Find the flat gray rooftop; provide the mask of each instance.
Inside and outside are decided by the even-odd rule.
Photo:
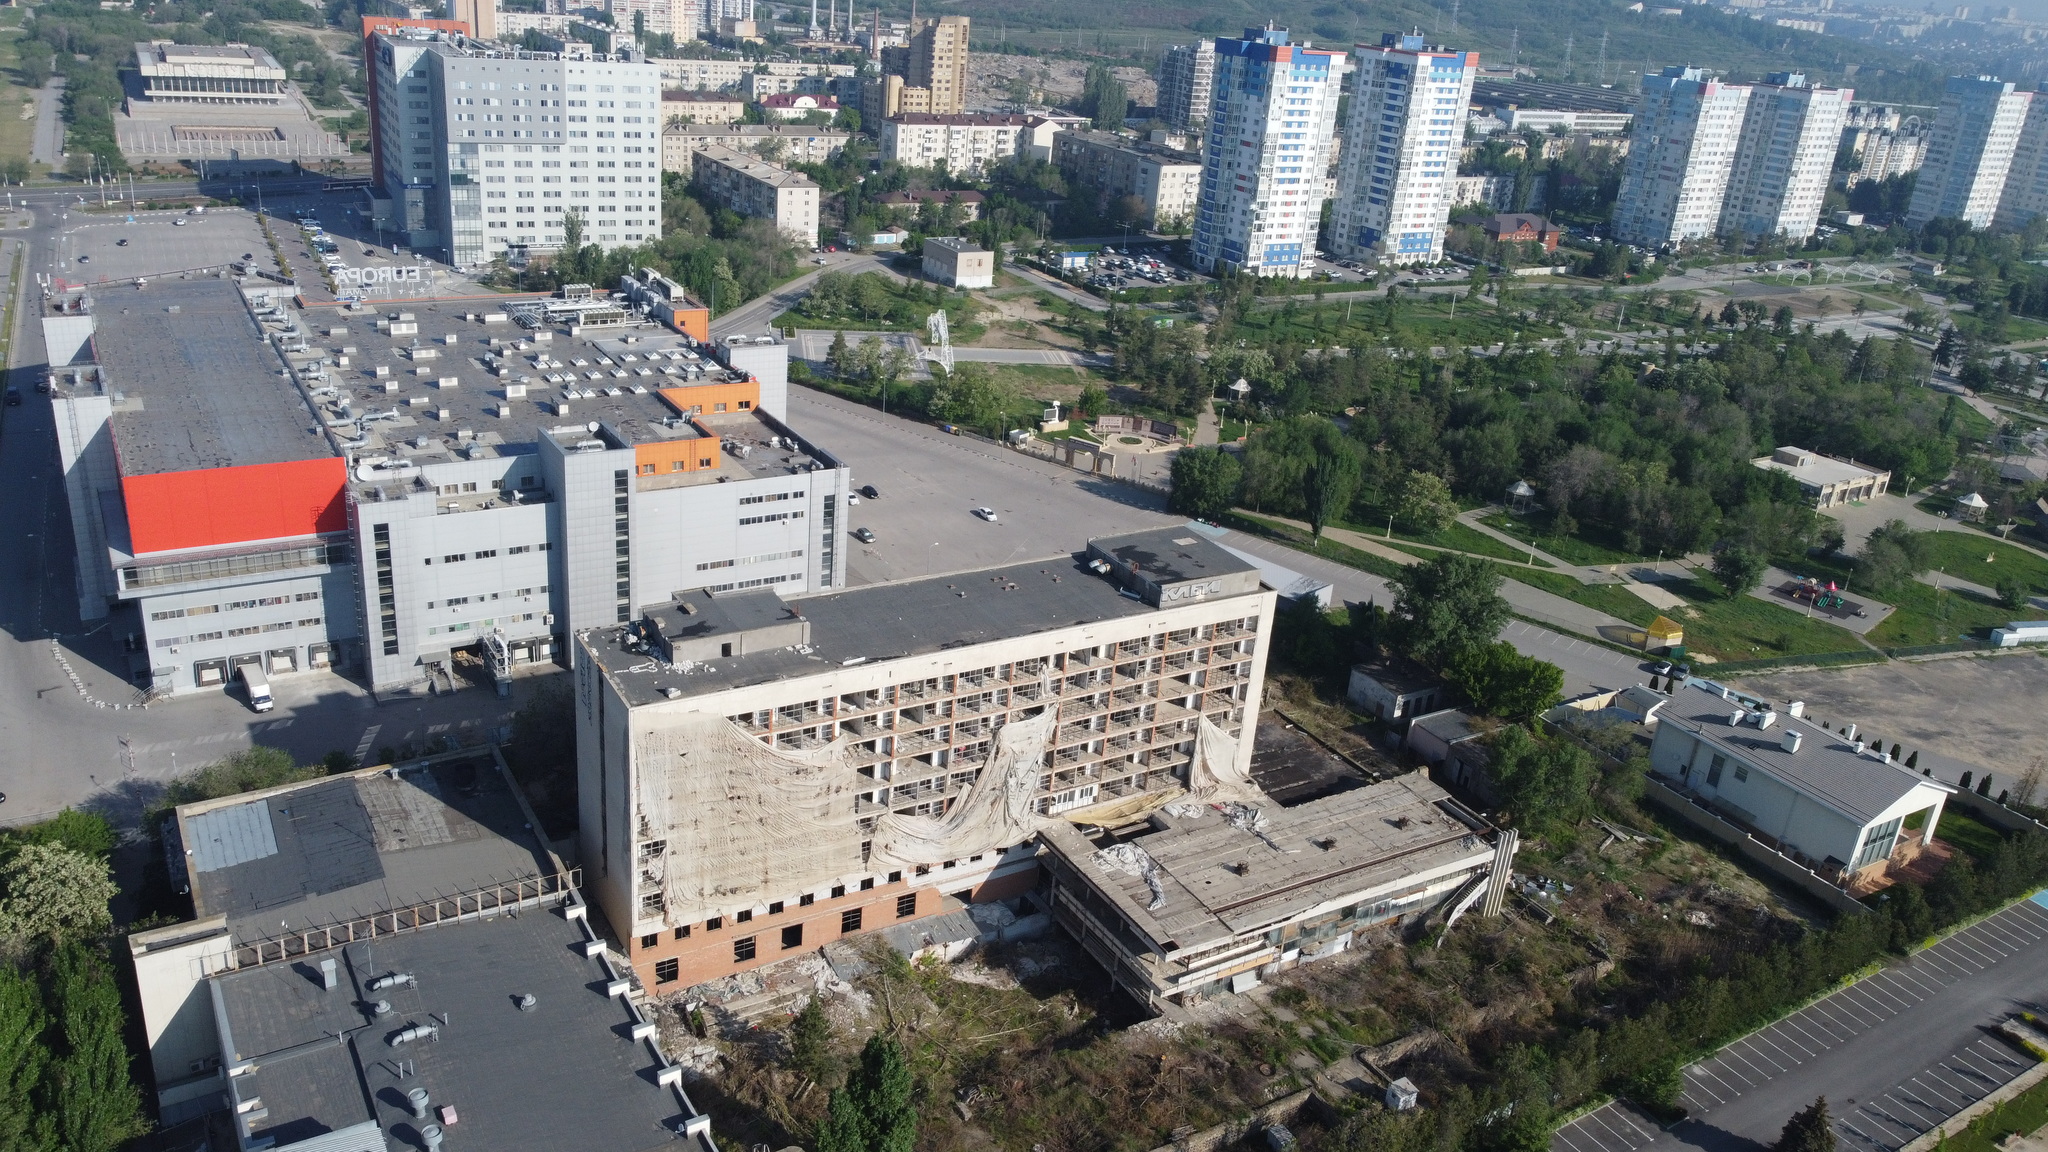
[[[1660,723],[1695,733],[1710,745],[1734,755],[1848,817],[1868,824],[1920,785],[1950,793],[1955,789],[1896,763],[1886,763],[1857,751],[1839,732],[1827,730],[1810,721],[1780,713],[1771,729],[1756,728],[1753,710],[1742,703],[1722,697],[1720,686],[1694,679],[1678,691],[1660,713]],[[1788,753],[1783,746],[1786,732],[1801,733],[1800,751]],[[1747,721],[1741,726],[1729,725],[1729,718],[1740,710]]]
[[[856,660],[872,663],[1097,622],[1151,614],[1155,610],[1122,593],[1113,581],[1087,570],[1078,554],[964,573],[867,586],[794,600],[811,627],[807,650],[784,648],[684,667],[664,667],[623,646],[624,626],[607,626],[582,634],[590,651],[630,704],[660,701],[671,686],[691,696],[823,671]],[[1256,613],[1257,600],[1246,597],[1246,614]]]
[[[739,378],[706,348],[657,324],[642,322],[592,329],[573,337],[560,330],[530,330],[510,320],[487,322],[482,318],[540,297],[508,297],[484,303],[423,300],[352,310],[344,305],[319,305],[298,313],[308,349],[289,358],[304,372],[325,374],[308,380],[320,419],[353,451],[422,465],[533,452],[540,437],[556,430],[582,438],[592,422],[608,427],[628,444],[701,437],[660,394],[720,383]],[[794,438],[790,429],[757,412],[718,414],[713,436],[748,447],[747,454],[722,453],[720,468],[660,477],[663,485],[708,483],[789,474],[792,455],[837,463],[815,448],[779,449],[775,437]],[[377,324],[405,315],[418,331],[394,335]]]
[[[1172,584],[1187,580],[1256,571],[1255,565],[1185,525],[1180,525],[1091,540],[1090,547],[1096,551],[1114,557],[1128,568],[1142,573],[1158,584]]]
[[[381,773],[351,774],[247,800],[226,800],[180,809],[178,825],[196,916],[225,915],[237,942],[254,942],[291,930],[330,925],[516,879],[553,874],[556,868],[541,848],[496,764],[487,754],[406,771],[396,781]]]
[[[1376,889],[1486,851],[1491,828],[1418,772],[1286,808],[1263,808],[1259,832],[1243,830],[1207,806],[1188,816],[1163,810],[1151,816],[1152,830],[1128,838],[1156,863],[1166,900],[1156,911],[1150,907],[1154,896],[1145,877],[1105,869],[1092,859],[1098,845],[1074,827],[1056,822],[1041,835],[1161,949],[1169,952],[1265,929],[1327,902]]]
[[[96,299],[94,347],[115,401],[111,422],[125,475],[140,475],[298,461],[336,455],[291,380],[279,375],[283,365],[251,317],[238,287],[230,279],[152,280],[144,289],[108,288]]]
[[[685,1116],[677,1096],[656,1084],[649,1049],[629,1037],[627,1010],[604,993],[607,974],[597,959],[583,956],[580,929],[555,908],[534,909],[346,946],[324,955],[340,963],[340,985],[326,992],[313,964],[272,964],[217,977],[214,982],[225,1015],[229,1062],[255,1060],[254,1090],[268,1114],[253,1133],[284,1144],[373,1121],[381,1130],[376,1148],[419,1148],[418,1127],[405,1098],[413,1087],[428,1091],[432,1108],[454,1107],[457,1120],[443,1123],[451,1147],[511,1152],[637,1152],[680,1145],[675,1129]],[[386,1037],[414,1023],[441,1025],[437,1038],[393,1048]],[[370,991],[368,981],[392,972],[413,974],[417,984]],[[391,1014],[375,1018],[367,1006],[380,999],[390,1002]],[[531,1011],[516,1006],[525,993],[536,997]],[[402,1079],[395,1073],[402,1058],[410,1067]]]

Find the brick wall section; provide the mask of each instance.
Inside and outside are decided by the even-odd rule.
[[[744,922],[726,918],[715,928],[705,921],[628,941],[628,956],[643,987],[658,993],[678,990],[814,951],[833,941],[940,913],[946,888],[925,883],[913,888],[907,878],[864,890],[852,889],[837,897],[820,893],[811,905],[785,903],[782,911],[759,914]],[[1039,872],[1035,866],[988,879],[966,890],[972,903],[986,903],[1021,895],[1036,886]],[[740,960],[740,942],[752,939],[752,958]],[[785,948],[785,930],[800,928],[800,934]],[[858,928],[846,928],[851,913],[858,913]],[[907,897],[912,901],[905,912],[899,902]]]

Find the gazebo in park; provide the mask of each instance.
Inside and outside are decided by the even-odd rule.
[[[1536,494],[1532,486],[1525,480],[1519,479],[1508,488],[1506,493],[1511,511],[1519,514],[1527,512]]]
[[[1963,519],[1973,521],[1983,520],[1989,505],[1979,493],[1973,491],[1967,495],[1956,500],[1956,504],[1959,516]]]

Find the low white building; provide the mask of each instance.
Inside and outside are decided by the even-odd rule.
[[[925,240],[923,249],[924,271],[928,278],[958,288],[989,288],[993,286],[994,257],[991,251],[970,240],[959,237],[933,237]]]
[[[1754,467],[1787,473],[1798,483],[1803,494],[1815,501],[1815,507],[1822,510],[1872,498],[1886,493],[1891,473],[1794,446],[1780,446],[1769,456],[1752,460]]]
[[[1202,165],[1199,156],[1113,133],[1077,130],[1058,133],[1054,138],[1053,160],[1068,180],[1093,191],[1102,207],[1130,198],[1142,205],[1145,225],[1157,228],[1164,222],[1191,223],[1200,193]]]
[[[846,131],[800,125],[769,124],[697,124],[669,128],[662,136],[662,169],[687,174],[694,174],[693,152],[712,147],[722,147],[751,154],[778,164],[823,163],[840,154],[851,137]]]
[[[1888,755],[1858,739],[1854,724],[1833,732],[1803,718],[1800,704],[1778,713],[1708,681],[1694,680],[1679,690],[1662,710],[1651,752],[1651,774],[1695,798],[1828,879],[1844,883],[1881,876],[1891,861],[1911,859],[1935,834],[1946,797],[1956,789],[1892,761]]]

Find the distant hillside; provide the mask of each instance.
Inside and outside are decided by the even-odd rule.
[[[1198,3],[1146,2],[1107,5],[1089,0],[929,0],[918,7],[921,15],[959,12],[973,17],[975,48],[1095,52],[1153,59],[1161,46],[1201,35],[1233,35],[1269,20],[1291,29],[1297,38],[1331,46],[1377,41],[1382,32],[1414,28],[1453,47],[1477,49],[1488,63],[1514,60],[1540,68],[1547,78],[1564,78],[1568,55],[1571,80],[1635,89],[1646,66],[1653,71],[1678,63],[1697,64],[1738,76],[1788,70],[1804,71],[1817,82],[1847,84],[1870,98],[1929,104],[1938,102],[1942,78],[1955,70],[1860,41],[1790,30],[1747,18],[1724,15],[1711,5],[1662,0],[1663,5],[1685,9],[1679,17],[1630,12],[1620,0],[1448,0],[1439,5],[1413,0],[1270,0],[1208,0]]]

